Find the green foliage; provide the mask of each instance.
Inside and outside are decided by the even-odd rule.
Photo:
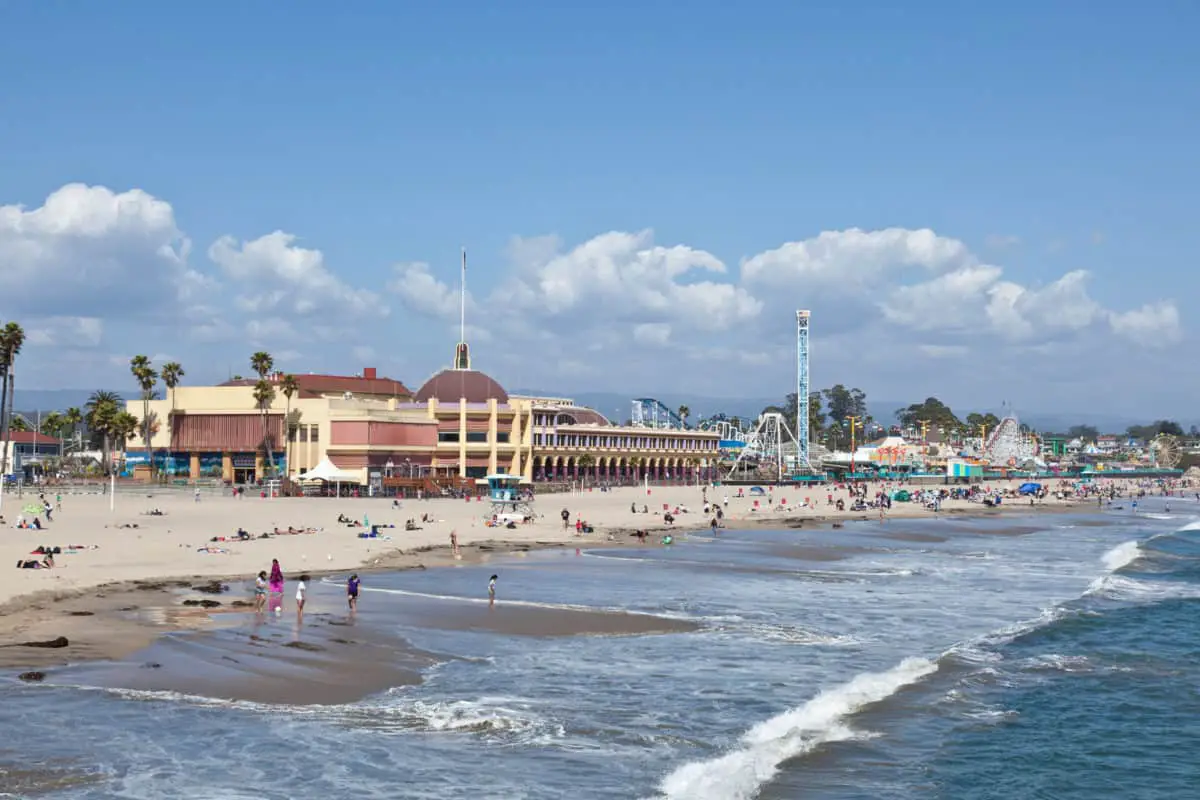
[[[946,404],[934,397],[928,397],[925,401],[897,410],[896,416],[902,425],[906,427],[919,427],[923,421],[928,423],[931,429],[939,428],[945,431],[959,430],[963,424]]]

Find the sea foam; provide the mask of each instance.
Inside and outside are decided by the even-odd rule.
[[[675,770],[661,784],[661,795],[672,800],[721,798],[743,800],[753,797],[762,785],[773,778],[784,761],[809,752],[824,743],[857,738],[857,734],[847,725],[846,719],[866,706],[882,701],[905,686],[919,681],[938,670],[936,663],[920,658],[908,658],[889,670],[877,673],[863,673],[844,684],[825,690],[804,704],[757,724],[743,735],[736,749],[718,758],[686,764]]]

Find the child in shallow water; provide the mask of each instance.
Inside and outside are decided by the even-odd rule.
[[[255,612],[262,612],[265,608],[267,597],[267,573],[261,570],[256,577],[255,584]]]

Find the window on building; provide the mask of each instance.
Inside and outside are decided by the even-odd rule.
[[[454,443],[459,442],[459,431],[439,431],[438,436],[438,441],[441,443]]]
[[[310,425],[310,442],[319,442],[319,425]]]
[[[308,442],[309,438],[308,430],[308,426],[301,425],[297,427],[298,438],[299,442]]]
[[[510,433],[501,431],[497,433],[497,442],[500,443],[505,444],[510,442]]]
[[[486,443],[488,439],[488,435],[487,432],[466,432],[466,441],[469,443]]]

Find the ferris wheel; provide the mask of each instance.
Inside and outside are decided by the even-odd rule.
[[[1170,469],[1175,468],[1181,460],[1181,452],[1177,437],[1167,434],[1159,434],[1150,442],[1150,449],[1154,456],[1156,465],[1161,468]]]

